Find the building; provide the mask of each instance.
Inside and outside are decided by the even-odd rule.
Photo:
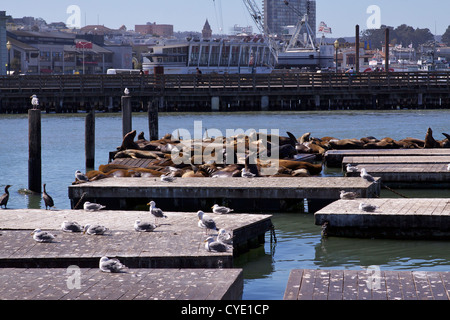
[[[163,24],[162,24],[150,23],[150,22],[145,25],[135,25],[135,32],[145,35],[154,35],[162,37],[172,37],[174,33],[174,29],[173,25]]]
[[[275,0],[263,0],[264,23],[270,32],[279,36],[285,34],[288,26],[294,26],[303,18],[305,14],[308,14],[308,22],[311,28],[314,32],[314,38],[317,31],[316,26],[316,0],[291,0],[287,1]],[[300,33],[306,33],[306,31],[302,32]],[[289,4],[287,6],[285,2]]]
[[[212,30],[210,25],[207,19],[206,21],[202,31],[202,38],[205,39],[211,39],[212,37]]]
[[[7,21],[9,17],[7,16],[5,11],[0,11],[0,75],[6,75],[7,71],[8,57],[7,43],[6,26],[6,21]]]

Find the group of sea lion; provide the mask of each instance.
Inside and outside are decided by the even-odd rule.
[[[306,133],[297,139],[292,133],[287,132],[287,136],[277,136],[259,133],[252,137],[242,135],[230,137],[207,138],[196,142],[202,151],[213,146],[211,153],[213,160],[202,158],[203,153],[196,155],[193,149],[189,151],[188,157],[189,161],[177,165],[173,160],[173,154],[180,154],[184,151],[179,147],[183,141],[173,138],[170,133],[158,140],[149,141],[145,139],[144,133],[140,133],[136,140],[136,130],[129,133],[124,137],[121,145],[117,150],[114,159],[124,158],[145,159],[152,159],[146,168],[136,167],[114,163],[102,165],[96,170],[91,171],[86,174],[90,181],[110,177],[155,177],[168,176],[185,178],[186,177],[211,177],[215,178],[228,177],[244,177],[244,171],[248,173],[253,177],[260,177],[262,168],[268,166],[267,160],[259,156],[262,151],[270,156],[276,153],[277,157],[277,170],[269,176],[276,177],[292,177],[321,175],[325,151],[336,149],[371,149],[420,148],[450,148],[450,135],[443,133],[446,138],[440,141],[434,140],[431,128],[429,128],[424,139],[407,138],[397,141],[390,138],[377,139],[373,137],[367,137],[359,139],[339,139],[331,137],[316,138],[311,137],[311,133]],[[300,154],[314,154],[317,163],[312,163],[305,161],[300,161],[295,157]],[[252,144],[265,140],[265,147],[258,146],[257,153],[250,162]],[[244,159],[238,157],[238,147],[240,143],[244,143],[246,155]],[[220,164],[224,162],[213,161],[221,157],[231,157],[232,161],[225,161],[230,164]],[[232,154],[225,154],[232,149]]]

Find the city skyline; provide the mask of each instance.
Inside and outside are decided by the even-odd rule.
[[[193,1],[177,0],[158,2],[151,0],[144,3],[135,0],[123,1],[113,0],[109,1],[63,0],[57,2],[48,0],[41,0],[37,6],[35,1],[27,0],[4,3],[1,10],[5,10],[7,14],[19,19],[25,16],[31,16],[44,19],[47,23],[56,22],[66,22],[71,15],[66,11],[72,4],[80,7],[80,26],[100,24],[113,29],[117,29],[124,24],[128,30],[134,30],[135,25],[144,24],[148,22],[174,25],[174,31],[191,31],[200,32],[207,18],[215,34],[228,34],[234,25],[247,26],[253,26],[254,32],[258,32],[242,0],[197,0]],[[361,30],[368,29],[367,20],[373,15],[366,10],[375,4],[379,9],[379,17],[378,22],[384,25],[396,27],[402,24],[406,24],[416,28],[428,28],[433,34],[442,35],[450,24],[446,14],[450,9],[450,2],[434,0],[428,0],[426,9],[418,0],[407,1],[391,0],[361,0],[356,2],[349,0],[338,1],[326,0],[316,0],[317,6],[317,26],[323,20],[332,30],[332,34],[326,37],[341,37],[354,35],[355,25],[359,24]],[[257,0],[258,4],[262,12],[262,0]]]

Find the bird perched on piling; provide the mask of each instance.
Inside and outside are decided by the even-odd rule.
[[[204,241],[205,243],[205,248],[207,251],[222,252],[226,252],[228,248],[228,246],[221,242],[217,241],[214,240],[213,237],[209,237]]]
[[[1,196],[0,197],[0,207],[4,206],[5,210],[7,208],[7,204],[9,199],[9,191],[8,189],[12,186],[10,185],[6,185],[5,190],[4,188],[5,193]]]
[[[135,231],[140,232],[150,232],[154,231],[157,227],[156,225],[148,222],[141,222],[140,220],[136,220],[134,224],[134,227]]]
[[[124,89],[124,94],[128,96],[130,94],[130,90],[127,88]]]
[[[146,205],[148,205],[150,206],[149,210],[151,214],[155,217],[155,225],[156,223],[156,219],[159,218],[167,218],[167,217],[160,208],[156,208],[156,204],[155,201],[151,201]]]
[[[48,209],[49,208],[54,208],[54,202],[52,198],[46,191],[46,184],[43,184],[43,191],[42,195],[46,209],[47,211]]]
[[[219,214],[227,214],[234,211],[234,210],[224,206],[220,206],[217,204],[215,204],[212,208],[214,213]]]
[[[93,203],[86,201],[83,206],[84,210],[87,211],[99,211],[107,207],[100,204],[94,203]]]
[[[359,205],[359,209],[362,211],[367,212],[374,212],[378,207],[374,205],[364,203],[360,203]]]
[[[77,170],[75,173],[75,177],[76,181],[86,182],[90,181],[89,180],[86,175],[81,172],[82,171]]]
[[[33,107],[33,110],[36,110],[39,106],[39,100],[35,94],[30,97],[31,99],[31,103]]]
[[[87,224],[84,228],[83,234],[94,235],[103,235],[106,231],[110,230],[106,227],[101,225],[93,225]]]
[[[84,228],[78,223],[74,221],[64,221],[61,225],[61,230],[65,232],[72,232],[70,233],[77,232],[82,232]]]
[[[200,210],[197,212],[198,220],[199,218],[198,225],[199,227],[205,229],[205,233],[208,233],[208,230],[213,230],[217,231],[219,230],[216,225],[215,221],[204,213],[204,212]]]
[[[113,258],[109,258],[105,256],[100,259],[99,264],[99,268],[101,272],[112,273],[119,273],[124,271],[124,270],[128,268],[117,259]]]
[[[37,242],[44,243],[48,243],[53,241],[56,237],[56,236],[49,232],[43,231],[40,229],[36,229],[30,234],[33,235],[33,239]]]
[[[353,200],[359,197],[359,195],[355,192],[348,192],[344,190],[341,190],[340,193],[340,199],[347,200]]]
[[[372,175],[368,174],[365,168],[362,168],[361,171],[360,176],[364,179],[369,182],[373,182],[378,183],[375,180],[375,179]]]

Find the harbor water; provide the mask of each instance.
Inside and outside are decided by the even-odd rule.
[[[376,266],[383,270],[450,271],[450,244],[446,241],[384,240],[375,239],[321,238],[321,227],[314,225],[313,213],[274,213],[272,220],[275,227],[276,242],[267,234],[265,244],[235,258],[235,266],[244,270],[244,300],[282,300],[290,271],[294,269],[342,269],[361,270],[370,266]],[[195,122],[211,133],[213,128],[226,134],[226,130],[247,129],[263,130],[284,135],[288,131],[299,137],[309,131],[313,137],[358,138],[373,136],[380,139],[386,137],[400,139],[409,137],[424,139],[428,127],[432,128],[436,140],[444,139],[443,132],[450,133],[450,110],[394,110],[388,111],[269,112],[227,113],[161,113],[159,119],[159,134],[176,133],[178,129],[185,129],[194,134]],[[47,191],[54,199],[56,209],[70,209],[68,187],[74,180],[75,170],[86,171],[84,147],[85,114],[48,114],[42,113],[42,182],[47,184]],[[33,208],[46,208],[40,195],[33,195],[26,192],[28,185],[28,115],[0,114],[0,194],[8,183],[12,185],[8,209]],[[109,151],[115,151],[122,141],[122,115],[97,113],[95,121],[96,129],[95,168],[108,162]],[[450,189],[432,190],[401,190],[402,194],[415,198],[432,197],[450,197]],[[148,140],[148,122],[146,113],[134,113],[132,126],[138,133],[142,131]],[[322,176],[343,176],[339,169],[323,168]],[[382,197],[399,197],[387,190],[382,192]]]

